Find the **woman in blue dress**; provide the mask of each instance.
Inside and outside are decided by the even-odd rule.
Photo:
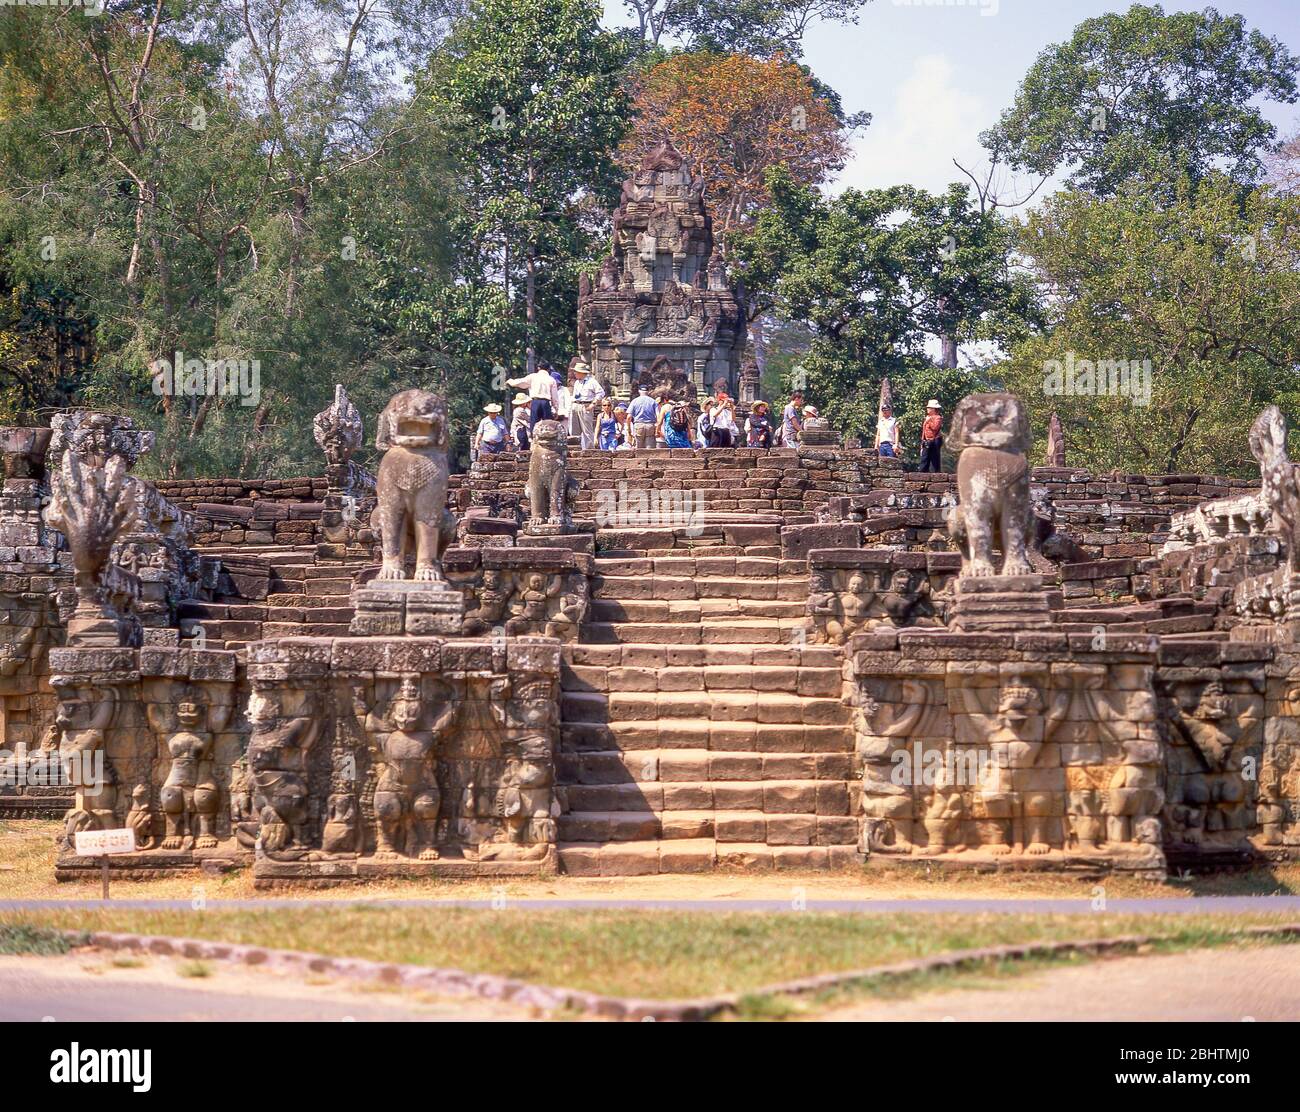
[[[612,399],[607,397],[602,400],[598,420],[598,435],[597,444],[599,449],[609,451],[616,450],[618,446],[618,425],[613,407]]]
[[[691,439],[691,430],[693,422],[689,408],[683,404],[674,405],[663,421],[664,439],[668,448],[690,448],[694,446]]]

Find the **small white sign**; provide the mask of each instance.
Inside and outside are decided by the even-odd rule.
[[[89,857],[130,853],[135,851],[135,831],[131,828],[77,832],[75,836],[75,852],[77,856]]]

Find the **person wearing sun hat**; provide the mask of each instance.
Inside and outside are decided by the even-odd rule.
[[[481,420],[474,435],[472,447],[476,455],[500,453],[507,445],[508,433],[506,422],[502,416],[503,407],[498,403],[493,402],[484,406],[484,416]]]
[[[753,405],[750,413],[745,422],[746,443],[749,448],[771,448],[773,444],[773,428],[770,420],[768,403],[758,399]]]
[[[923,422],[921,434],[920,471],[938,473],[941,469],[941,451],[943,442],[941,405],[938,399],[932,398],[927,403],[927,414]]]
[[[519,392],[512,400],[513,413],[510,429],[511,437],[517,450],[528,451],[530,447],[531,415],[530,399],[527,393]]]
[[[573,370],[576,380],[572,389],[573,406],[581,450],[596,448],[597,434],[597,411],[599,404],[605,397],[605,392],[598,379],[592,374],[588,364],[580,360],[574,363]]]

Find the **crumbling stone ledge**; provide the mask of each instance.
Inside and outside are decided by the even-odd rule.
[[[856,970],[834,972],[780,982],[745,992],[688,999],[661,1001],[605,995],[460,970],[380,962],[202,940],[126,933],[67,930],[61,933],[74,945],[265,967],[279,972],[324,974],[364,984],[383,984],[454,998],[473,998],[504,1002],[549,1013],[569,1011],[609,1020],[686,1022],[701,1021],[739,1010],[745,999],[761,996],[808,995],[874,980],[898,980],[942,970],[969,968],[993,962],[1082,954],[1101,956],[1173,940],[1171,935],[1126,935],[1109,938],[1015,943],[955,951]],[[1238,939],[1300,938],[1300,923],[1240,928],[1227,933]]]

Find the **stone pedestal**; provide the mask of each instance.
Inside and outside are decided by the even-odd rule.
[[[1042,575],[1013,576],[961,577],[955,581],[949,625],[952,630],[960,632],[984,631],[1013,633],[1028,630],[1049,628],[1052,624],[1052,611],[1062,606],[1061,592],[1047,587]]]
[[[454,635],[461,631],[464,615],[464,597],[461,591],[444,581],[373,580],[353,590],[352,600],[356,613],[349,628],[353,636]]]

